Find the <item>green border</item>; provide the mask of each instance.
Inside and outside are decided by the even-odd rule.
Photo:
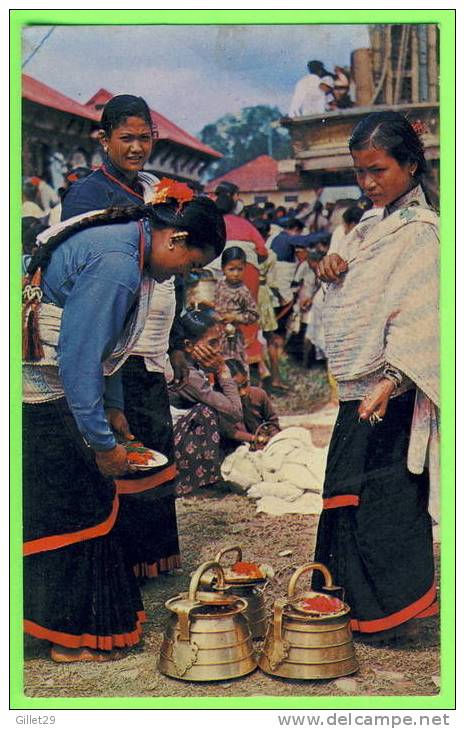
[[[455,701],[455,612],[453,598],[455,587],[455,535],[452,526],[455,522],[454,476],[455,458],[455,407],[454,402],[455,380],[454,356],[455,346],[455,291],[454,287],[455,183],[454,177],[455,145],[455,10],[250,10],[160,10],[10,10],[11,65],[10,69],[11,115],[10,119],[11,189],[10,323],[11,327],[11,452],[11,553],[11,616],[10,625],[11,665],[10,670],[11,708],[32,710],[81,709],[299,709],[323,710],[370,709],[453,709]],[[444,373],[442,379],[442,486],[441,507],[442,541],[441,586],[448,599],[443,601],[441,615],[441,692],[438,696],[296,697],[225,698],[221,697],[201,698],[30,698],[23,695],[21,556],[21,431],[20,398],[21,387],[20,362],[21,337],[20,328],[20,269],[21,83],[21,31],[23,25],[41,25],[196,24],[365,24],[374,23],[436,23],[440,25],[441,161],[441,362]]]

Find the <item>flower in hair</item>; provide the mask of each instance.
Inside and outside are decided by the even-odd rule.
[[[415,122],[411,123],[411,125],[413,129],[418,136],[420,136],[428,132],[428,128],[424,122],[420,120],[416,120]]]
[[[181,208],[184,203],[191,201],[193,198],[193,192],[187,184],[167,178],[162,178],[155,187],[155,193],[151,201],[152,204],[166,203],[170,199],[175,199]]]

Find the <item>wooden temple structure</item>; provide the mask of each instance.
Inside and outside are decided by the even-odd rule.
[[[324,114],[281,119],[281,124],[289,130],[291,137],[293,158],[278,162],[278,186],[283,189],[302,189],[349,185],[355,184],[352,163],[347,144],[352,129],[362,117],[372,112],[387,109],[402,112],[413,122],[422,121],[426,128],[423,140],[427,159],[429,163],[429,174],[426,183],[433,198],[437,198],[439,183],[439,115],[438,30],[435,25],[404,25],[375,25],[369,27],[371,47],[353,51],[351,62],[351,76],[354,88],[354,107]]]

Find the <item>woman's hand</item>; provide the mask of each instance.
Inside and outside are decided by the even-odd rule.
[[[347,272],[348,268],[348,263],[338,254],[334,253],[326,256],[317,264],[317,274],[321,281],[329,283],[336,283],[340,281],[340,278],[343,273]]]
[[[394,383],[390,380],[383,378],[377,384],[369,394],[365,396],[360,405],[358,411],[360,419],[365,421],[371,418],[376,422],[383,418],[387,410],[389,399],[395,388]]]
[[[134,440],[135,436],[130,431],[130,427],[123,411],[117,408],[106,408],[105,414],[110,425],[115,434],[116,434],[125,440]]]
[[[217,372],[224,367],[224,359],[221,353],[218,352],[209,345],[207,344],[196,343],[191,353],[194,359],[203,367],[211,371]]]
[[[170,360],[174,375],[174,379],[172,384],[172,388],[179,388],[187,383],[189,375],[189,371],[186,359],[185,354],[182,350],[173,350],[169,355]]]
[[[123,446],[118,444],[113,448],[107,451],[95,451],[95,458],[96,464],[101,474],[106,477],[113,478],[120,476],[130,472],[135,472],[137,469],[129,464],[126,450]]]

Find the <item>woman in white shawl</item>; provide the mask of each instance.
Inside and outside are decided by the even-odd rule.
[[[437,477],[437,466],[438,344],[438,217],[429,205],[420,182],[426,166],[420,135],[402,114],[394,112],[378,112],[365,117],[355,128],[349,143],[358,183],[375,206],[363,216],[348,240],[346,260],[332,253],[319,262],[319,278],[329,284],[323,312],[326,350],[329,367],[339,384],[340,408],[329,451],[323,496],[324,504],[318,531],[315,559],[329,566],[337,583],[345,587],[347,599],[352,608],[352,629],[381,641],[411,634],[412,619],[437,613],[431,522],[428,507],[430,481]]]

